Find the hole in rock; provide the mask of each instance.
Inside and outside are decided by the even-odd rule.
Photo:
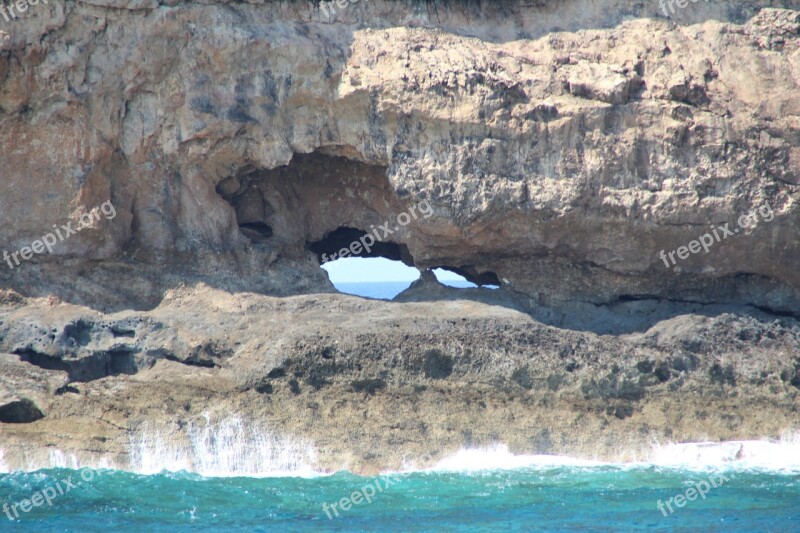
[[[217,193],[221,195],[233,206],[240,232],[254,243],[262,243],[273,236],[273,229],[266,221],[275,212],[265,198],[261,189],[254,184],[242,187],[237,179],[229,178],[220,183],[216,188]]]
[[[8,403],[4,405],[0,406],[0,422],[16,424],[29,423],[42,419],[44,415],[40,409],[30,400],[26,398]]]
[[[433,269],[433,272],[439,282],[444,285],[456,288],[474,288],[478,287],[492,289],[499,289],[500,285],[499,277],[492,272],[485,272],[480,274],[474,275],[460,269],[452,267],[439,267]]]
[[[331,281],[339,292],[370,298],[390,300],[409,287],[411,283],[420,277],[420,272],[416,268],[408,266],[401,261],[391,260],[384,258],[365,258],[351,257],[323,263],[322,268],[327,271]]]
[[[269,238],[273,235],[273,231],[270,226],[262,222],[255,222],[253,223],[244,223],[239,226],[241,233],[252,240],[256,241]]]

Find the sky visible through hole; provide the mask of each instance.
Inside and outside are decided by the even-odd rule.
[[[401,262],[382,258],[345,258],[325,263],[322,267],[329,273],[332,283],[365,283],[388,282],[412,282],[420,277],[420,272],[415,268],[407,266]]]
[[[419,271],[415,268],[406,265],[399,261],[394,261],[383,258],[346,258],[326,263],[321,267],[328,272],[332,283],[362,283],[414,281],[420,277]],[[443,269],[435,269],[434,273],[440,282],[466,282],[465,278],[454,273]]]
[[[328,272],[330,280],[338,290],[345,293],[376,298],[392,298],[407,288],[414,281],[421,277],[418,269],[406,265],[399,261],[394,261],[383,258],[345,258],[323,264],[322,268]],[[441,269],[435,269],[434,273],[440,283],[459,288],[476,287],[457,274]]]

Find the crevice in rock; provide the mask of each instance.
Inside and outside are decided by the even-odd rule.
[[[621,295],[613,302],[607,305],[609,306],[620,303],[624,303],[644,301],[666,302],[679,305],[708,306],[735,306],[735,304],[728,303],[708,302],[693,300],[677,299],[648,294],[641,295]],[[784,310],[762,305],[748,304],[744,307],[749,307],[770,315],[778,317],[792,318],[800,321],[800,313]]]
[[[0,423],[20,424],[31,423],[44,418],[44,413],[30,400],[26,398],[10,402],[0,406]]]
[[[363,392],[370,396],[375,394],[378,391],[386,388],[387,383],[384,379],[378,378],[371,378],[369,379],[355,380],[351,382],[351,386],[354,392]]]
[[[751,305],[756,309],[765,313],[776,316],[795,319],[800,321],[800,313],[790,312],[792,311],[781,310],[765,306],[755,305]]]
[[[115,338],[123,337],[130,338],[135,338],[135,330],[131,330],[118,326],[110,326],[110,331]]]
[[[223,343],[217,340],[209,339],[207,342],[195,345],[191,347],[182,346],[177,352],[172,349],[163,347],[153,348],[147,348],[145,352],[145,363],[152,367],[158,359],[162,359],[182,364],[187,366],[207,368],[217,368],[221,367],[221,361],[234,355],[235,351]]]
[[[612,305],[620,303],[624,303],[653,300],[656,301],[661,301],[678,304],[697,305],[713,305],[713,303],[689,300],[672,299],[661,296],[648,294],[644,294],[640,295],[621,295],[612,302],[606,305]]]
[[[11,353],[19,356],[20,360],[46,370],[67,371],[69,382],[90,382],[110,376],[125,374],[131,375],[139,372],[134,355],[138,350],[134,348],[122,347],[116,347],[109,350],[95,353],[89,356],[78,359],[65,359],[38,352],[29,348],[15,350]]]
[[[271,226],[263,222],[254,222],[241,224],[239,226],[241,233],[254,241],[265,240],[273,236],[273,231]]]
[[[43,369],[48,370],[64,371],[69,372],[70,367],[63,359],[38,352],[27,347],[26,349],[16,349],[12,351],[13,354],[18,355],[21,361],[26,362]]]
[[[220,366],[211,361],[201,360],[183,360],[173,355],[165,356],[165,359],[183,364],[189,366],[199,367],[206,368],[216,368]]]
[[[59,396],[63,395],[67,393],[78,394],[80,393],[79,389],[78,389],[67,384],[60,387],[55,391],[55,396]]]

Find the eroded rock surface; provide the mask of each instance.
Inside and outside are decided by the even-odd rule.
[[[182,442],[178,449],[190,449],[190,428],[233,420],[265,426],[277,437],[311,444],[314,467],[331,471],[346,468],[364,473],[403,466],[406,456],[428,457],[429,464],[464,447],[507,443],[517,453],[546,453],[625,460],[646,457],[653,442],[778,437],[796,428],[800,403],[800,327],[794,318],[777,319],[760,312],[678,316],[638,333],[611,336],[551,327],[508,307],[457,298],[457,292],[435,302],[379,302],[337,294],[279,298],[243,293],[231,295],[203,286],[170,292],[158,308],[148,312],[104,314],[74,305],[37,300],[2,317],[0,352],[19,352],[18,335],[29,328],[62,331],[77,323],[92,324],[85,332],[87,342],[60,348],[55,344],[36,345],[38,351],[63,354],[64,363],[98,358],[112,338],[138,361],[130,373],[101,366],[106,377],[54,369],[40,361],[14,362],[19,368],[3,375],[5,393],[35,397],[46,418],[30,424],[0,424],[0,441],[10,468],[32,468],[48,464],[53,448],[70,452],[83,464],[100,464],[104,459],[119,467],[143,469],[143,456],[164,450],[148,446],[153,433]]]
[[[85,3],[40,9],[14,27],[2,46],[3,171],[0,237],[10,250],[18,249],[110,198],[120,214],[57,244],[54,254],[35,255],[33,265],[2,271],[6,284],[25,294],[58,293],[69,300],[97,306],[103,300],[151,308],[174,280],[152,280],[151,265],[227,288],[243,289],[284,257],[302,274],[294,279],[279,276],[284,291],[299,293],[325,285],[305,247],[343,226],[363,230],[390,220],[425,199],[434,211],[390,235],[420,267],[446,265],[476,274],[493,272],[522,295],[525,306],[556,305],[575,300],[605,303],[644,296],[705,303],[751,303],[786,313],[798,309],[800,142],[798,138],[798,11],[746,2],[733,9],[701,2],[664,19],[656,2],[618,10],[616,2],[486,6],[499,19],[458,27],[476,8],[465,3],[403,13],[398,4],[352,6],[329,21],[305,3],[145,5],[122,11]],[[666,268],[658,252],[674,250],[705,234],[710,224],[734,223],[741,215],[766,204],[775,215],[743,235]],[[91,278],[91,286],[59,273],[73,257],[69,272]],[[122,277],[137,289],[121,295],[116,280]],[[275,295],[282,289],[264,281],[259,290]],[[237,268],[241,275],[228,280],[221,272]],[[87,258],[109,260],[85,265]]]
[[[306,2],[186,3],[53,2],[0,29],[0,243],[11,254],[109,200],[116,211],[29,260],[5,259],[0,269],[1,400],[21,423],[0,425],[0,444],[18,467],[24,442],[40,445],[41,458],[54,446],[129,463],[131,438],[146,419],[177,430],[208,411],[249,416],[314,443],[325,468],[375,469],[398,462],[386,449],[445,450],[503,440],[522,452],[625,455],[654,440],[775,436],[798,428],[798,322],[800,315],[800,18],[796,2],[693,3],[666,16],[657,2],[360,2],[329,18]],[[369,302],[337,295],[319,267],[321,255],[382,224],[391,230],[371,253],[424,268],[449,267],[480,283],[500,283],[500,292],[453,292],[427,280],[393,303]],[[726,224],[741,231],[670,265],[661,257]],[[397,218],[424,203],[431,211],[398,225]],[[761,213],[749,228],[736,226],[742,214]]]

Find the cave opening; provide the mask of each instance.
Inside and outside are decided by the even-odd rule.
[[[439,266],[431,269],[436,277],[438,282],[444,285],[455,288],[474,288],[499,289],[501,284],[498,276],[493,272],[484,272],[478,273],[469,271],[455,267],[447,266]]]
[[[329,232],[321,240],[306,244],[306,248],[317,255],[318,260],[336,289],[343,293],[378,299],[392,299],[412,285],[421,275],[407,246],[404,244],[376,239],[371,233],[354,227],[343,226]],[[493,272],[479,272],[471,267],[460,268],[446,265],[430,268],[438,282],[446,286],[459,289],[474,288],[499,289],[501,284],[498,276]]]
[[[419,278],[420,274],[406,245],[376,238],[373,233],[356,228],[344,226],[327,233],[321,240],[307,244],[307,249],[316,254],[322,267],[327,273],[334,286],[343,293],[378,299],[391,299],[409,287],[411,283]]]
[[[417,213],[426,218],[434,212],[429,204],[408,205],[409,201],[400,199],[387,181],[387,168],[352,160],[347,150],[339,150],[335,155],[318,151],[308,154],[295,154],[288,164],[271,169],[245,168],[219,182],[215,191],[231,206],[241,235],[249,239],[255,253],[268,251],[294,259],[306,258],[309,251],[313,253],[337,289],[345,293],[390,299],[422,276],[407,244],[414,236],[431,245]],[[429,258],[424,262],[433,272],[430,278],[426,275],[415,287],[425,292],[424,287],[435,276],[442,285],[457,288],[500,288],[500,281],[495,273],[483,271],[480,265],[457,263],[445,260],[431,264]],[[409,267],[405,272],[395,269]],[[381,291],[376,284],[384,284]]]
[[[330,280],[339,292],[369,298],[391,300],[406,289],[421,276],[419,270],[400,261],[379,257],[348,257],[326,262],[321,266],[328,274]]]

